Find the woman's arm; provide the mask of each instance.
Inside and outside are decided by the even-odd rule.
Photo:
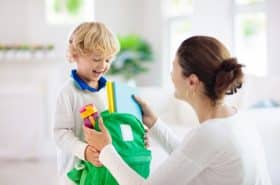
[[[104,166],[106,166],[112,174],[115,177],[119,184],[124,185],[155,185],[172,184],[183,185],[187,184],[202,171],[202,167],[196,164],[194,161],[187,157],[183,151],[184,150],[177,150],[171,154],[169,158],[162,164],[158,167],[156,171],[147,179],[145,179],[139,175],[128,166],[122,159],[115,150],[113,146],[110,144],[105,147],[101,151],[99,159]]]
[[[179,141],[177,137],[173,134],[171,130],[162,123],[162,121],[160,121],[147,103],[139,97],[138,96],[134,96],[134,98],[139,105],[140,105],[142,112],[142,120],[145,125],[150,129],[151,129],[151,133],[156,136],[157,141],[159,142],[168,153],[170,153],[176,148],[179,143]]]
[[[112,140],[106,128],[103,123],[102,119],[99,120],[100,131],[96,131],[83,126],[84,130],[85,138],[89,145],[95,148],[99,151],[101,151],[99,158],[100,162],[106,167],[107,167],[120,184],[125,185],[150,185],[175,184],[187,184],[193,180],[193,178],[197,177],[204,168],[208,166],[213,157],[217,150],[217,147],[213,147],[211,146],[213,143],[211,138],[209,144],[208,142],[209,138],[202,135],[197,137],[197,134],[195,130],[191,133],[187,135],[182,142],[178,147],[155,172],[149,178],[145,180],[130,168],[122,159],[115,150],[112,144]]]
[[[155,136],[156,139],[161,145],[169,154],[173,152],[178,145],[180,144],[180,140],[179,139],[163,122],[159,119],[158,118],[156,122],[150,130],[150,133]]]

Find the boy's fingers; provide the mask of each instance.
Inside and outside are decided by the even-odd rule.
[[[89,136],[94,134],[92,133],[98,132],[93,129],[91,129],[85,126],[83,126],[83,130],[85,134],[85,136]]]
[[[90,161],[93,165],[99,167],[104,165],[97,159],[91,159]]]
[[[93,163],[95,165],[93,166],[99,167],[103,166],[103,164],[97,161]]]
[[[93,155],[94,159],[95,157],[97,161],[99,159],[99,155],[101,155],[97,152],[94,152]]]
[[[83,129],[84,133],[88,134],[90,131],[88,130],[90,129],[85,126],[83,126]]]
[[[86,135],[88,135],[92,136],[100,134],[99,131],[97,131],[93,129],[91,129],[85,126],[83,126],[83,130],[85,134]]]
[[[88,141],[90,137],[90,133],[88,133],[88,132],[84,130],[84,137],[85,141]]]
[[[90,155],[92,160],[94,160],[98,161],[99,159],[99,154],[100,156],[99,152],[92,152],[91,150]]]
[[[89,146],[89,150],[91,150],[91,151],[96,153],[97,152],[99,151],[95,148],[91,146]]]
[[[107,130],[105,126],[104,125],[102,118],[99,118],[98,123],[99,121],[99,126],[101,131],[103,131],[107,132]]]
[[[99,151],[98,152],[95,148],[93,151],[90,147],[91,153],[92,151],[92,156],[96,159],[98,160],[100,154]]]

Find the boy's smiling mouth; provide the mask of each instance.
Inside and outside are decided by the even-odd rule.
[[[104,73],[106,71],[104,70],[101,71],[93,70],[92,71],[94,75],[98,76]]]

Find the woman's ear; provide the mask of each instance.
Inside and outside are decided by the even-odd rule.
[[[189,84],[188,84],[191,89],[196,89],[198,86],[200,82],[200,81],[197,75],[193,74],[191,74],[190,76],[189,74],[188,81]]]

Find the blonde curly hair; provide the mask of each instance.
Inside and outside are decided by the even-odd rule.
[[[112,56],[116,55],[119,51],[120,49],[120,45],[118,40],[114,34],[102,23],[98,22],[85,22],[76,27],[70,36],[69,42],[68,45],[68,50],[67,57],[70,62],[76,61],[74,59],[75,54],[76,55],[89,55],[93,54],[97,56],[98,57],[105,57]]]

